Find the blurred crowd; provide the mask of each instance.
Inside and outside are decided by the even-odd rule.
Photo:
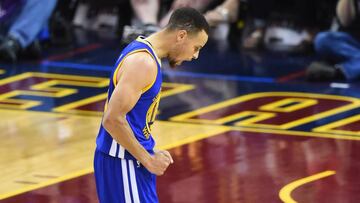
[[[174,9],[186,6],[195,8],[203,13],[212,27],[212,33],[210,37],[216,40],[229,40],[240,45],[241,50],[281,52],[301,54],[316,53],[317,59],[308,66],[306,72],[307,79],[311,81],[342,80],[355,80],[360,78],[360,20],[360,0],[218,0],[98,0],[0,0],[0,60],[15,63],[20,60],[28,58],[32,59],[41,57],[43,46],[45,42],[58,46],[71,43],[74,29],[82,29],[95,31],[105,29],[114,31],[113,33],[126,44],[140,35],[148,36],[166,26],[169,18]]]

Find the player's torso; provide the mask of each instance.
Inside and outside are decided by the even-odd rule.
[[[153,57],[157,64],[157,73],[153,83],[144,89],[142,94],[138,101],[131,111],[127,113],[126,118],[133,132],[137,139],[143,146],[147,150],[152,154],[155,142],[151,135],[151,129],[156,117],[160,99],[161,85],[162,81],[161,70],[161,63],[152,48],[150,43],[141,38],[139,38],[127,46],[122,52],[116,63],[116,68],[111,74],[107,101],[109,101],[117,83],[116,79],[117,75],[121,68],[121,64],[126,57],[137,52],[147,51]],[[97,139],[97,149],[114,157],[129,159],[134,159],[123,147],[119,145],[101,125]]]

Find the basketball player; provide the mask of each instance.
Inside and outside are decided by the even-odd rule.
[[[140,37],[127,46],[122,52],[116,63],[116,67],[112,74],[103,118],[96,142],[97,146],[94,159],[94,169],[98,196],[101,203],[157,203],[158,199],[156,191],[155,175],[162,175],[173,160],[169,152],[162,150],[153,150],[155,143],[151,133],[151,128],[156,116],[159,103],[162,79],[160,59],[167,58],[172,68],[184,61],[190,61],[198,58],[200,49],[205,45],[208,39],[209,27],[204,17],[193,8],[180,8],[173,13],[167,26],[163,29],[146,38]]]

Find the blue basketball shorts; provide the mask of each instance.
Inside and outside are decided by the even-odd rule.
[[[96,149],[94,159],[94,171],[96,182],[96,187],[98,196],[100,203],[158,203],[158,199],[156,191],[156,176],[148,171],[144,166],[136,164],[136,161],[113,157],[97,150]]]

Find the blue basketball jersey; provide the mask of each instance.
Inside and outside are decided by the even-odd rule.
[[[153,83],[144,89],[142,94],[138,101],[131,111],[127,113],[126,118],[136,138],[139,142],[150,154],[154,154],[153,150],[155,142],[151,134],[151,128],[157,114],[158,105],[159,105],[162,80],[161,67],[161,62],[155,53],[150,43],[146,41],[143,37],[139,37],[125,48],[122,52],[116,63],[116,67],[110,77],[110,81],[107,99],[105,106],[105,110],[117,83],[116,78],[118,72],[125,58],[130,55],[139,52],[148,52],[153,57],[157,64],[157,75]],[[136,160],[133,156],[111,137],[111,136],[101,124],[96,141],[97,149],[98,150],[113,157],[117,157],[119,158]]]

